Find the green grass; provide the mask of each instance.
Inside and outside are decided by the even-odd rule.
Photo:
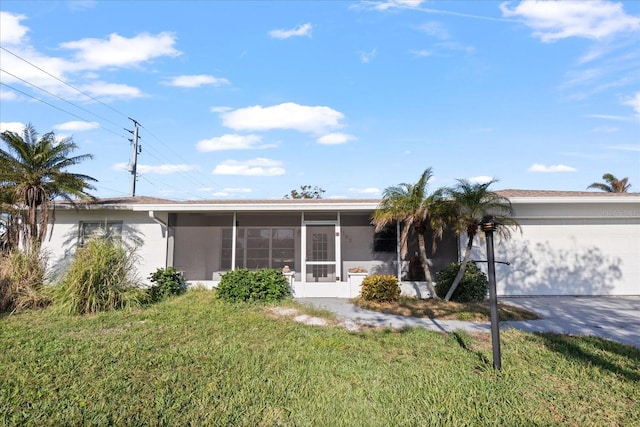
[[[56,315],[51,310],[0,317],[0,425],[89,425],[390,426],[486,425],[517,426],[573,425],[578,426],[640,425],[640,350],[600,339],[547,335],[533,335],[515,331],[502,332],[502,373],[491,369],[490,335],[445,334],[418,329],[395,331],[389,329],[352,333],[340,327],[311,327],[274,315],[262,305],[228,305],[208,291],[194,291],[144,309],[72,317]]]

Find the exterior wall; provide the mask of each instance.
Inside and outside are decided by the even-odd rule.
[[[396,274],[396,252],[375,252],[374,247],[374,233],[368,219],[374,206],[364,207],[345,204],[343,208],[330,208],[323,211],[307,212],[307,208],[316,204],[301,205],[287,212],[279,203],[271,202],[258,212],[261,205],[248,204],[235,206],[204,204],[196,209],[191,205],[174,204],[156,205],[98,205],[77,210],[58,208],[51,239],[44,242],[44,249],[50,252],[50,263],[54,274],[61,272],[70,261],[77,243],[80,222],[123,221],[123,239],[130,241],[139,239],[143,242],[138,251],[140,259],[138,277],[144,281],[158,268],[171,264],[184,271],[188,280],[210,286],[216,284],[222,272],[229,270],[221,265],[223,234],[234,225],[234,210],[239,209],[235,217],[238,229],[256,227],[286,227],[295,229],[295,259],[292,266],[294,289],[299,297],[322,296],[351,297],[357,295],[359,286],[349,282],[348,268],[363,267],[371,274],[378,273]],[[522,224],[522,233],[515,232],[510,240],[495,240],[496,260],[510,262],[509,266],[500,264],[496,266],[499,295],[640,295],[640,198],[630,195],[624,198],[607,197],[545,198],[528,197],[512,198],[517,220]],[[337,267],[341,282],[305,283],[301,280],[302,261],[301,250],[302,211],[306,220],[335,220],[340,209],[346,209],[340,215],[340,248],[342,264]],[[437,252],[430,255],[434,273],[456,257],[459,248],[455,236],[449,234],[439,243]],[[408,263],[405,259],[402,263],[403,293],[407,295],[427,296],[424,282],[407,282]],[[479,238],[475,243],[472,259],[486,261],[485,242]],[[168,230],[149,216],[151,210],[155,211],[155,217],[168,225]],[[408,249],[407,260],[418,248],[412,245]],[[461,239],[460,248],[464,249],[465,241]],[[277,205],[279,211],[268,210]],[[481,267],[486,270],[486,263],[479,263]]]
[[[614,219],[597,221],[592,220],[522,220],[523,233],[498,249],[496,257],[508,257],[513,261],[511,266],[500,265],[495,268],[499,285],[498,293],[506,295],[640,295],[640,221]]]
[[[46,240],[42,248],[50,254],[49,265],[54,276],[61,274],[72,260],[78,241],[80,222],[123,221],[122,240],[131,243],[139,243],[136,253],[139,257],[137,277],[144,283],[149,284],[148,276],[159,268],[165,267],[167,253],[166,232],[161,225],[150,219],[147,212],[134,212],[122,210],[97,210],[91,209],[67,210],[57,209],[56,214],[56,219],[51,238]]]
[[[522,234],[517,232],[507,241],[494,240],[495,260],[508,261],[510,265],[496,264],[497,291],[499,295],[509,296],[560,295],[640,295],[640,209],[608,204],[604,207],[593,204],[560,206],[533,204],[529,205],[515,205],[517,218],[522,227]],[[478,239],[472,259],[486,260],[486,241]],[[485,272],[487,264],[479,264]]]
[[[347,280],[349,268],[362,267],[370,274],[395,274],[397,270],[396,252],[375,252],[373,247],[374,239],[374,228],[370,223],[370,214],[345,214],[341,215],[341,240],[342,272],[340,277]]]

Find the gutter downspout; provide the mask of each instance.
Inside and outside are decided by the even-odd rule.
[[[149,217],[150,218],[155,222],[159,224],[163,227],[162,231],[163,233],[163,237],[164,237],[166,229],[167,229],[167,224],[155,215],[155,211],[151,210],[147,212]]]
[[[155,215],[155,211],[151,210],[148,213],[149,218],[160,225],[161,227],[162,236],[165,240],[165,267],[169,266],[169,263],[173,264],[173,259],[169,260],[169,244],[168,231],[168,227],[167,223],[162,220]]]

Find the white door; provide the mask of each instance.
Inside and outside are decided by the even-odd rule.
[[[305,231],[306,236],[303,240],[305,246],[303,249],[305,270],[303,280],[310,285],[314,283],[334,283],[340,280],[340,274],[337,267],[339,264],[339,234],[335,223],[306,223]]]

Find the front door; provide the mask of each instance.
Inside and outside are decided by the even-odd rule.
[[[337,242],[339,238],[335,223],[307,223],[306,228],[305,249],[304,247],[305,263],[304,281],[311,285],[314,283],[324,283],[340,281],[340,276],[337,266],[339,256],[338,251],[339,245]]]

